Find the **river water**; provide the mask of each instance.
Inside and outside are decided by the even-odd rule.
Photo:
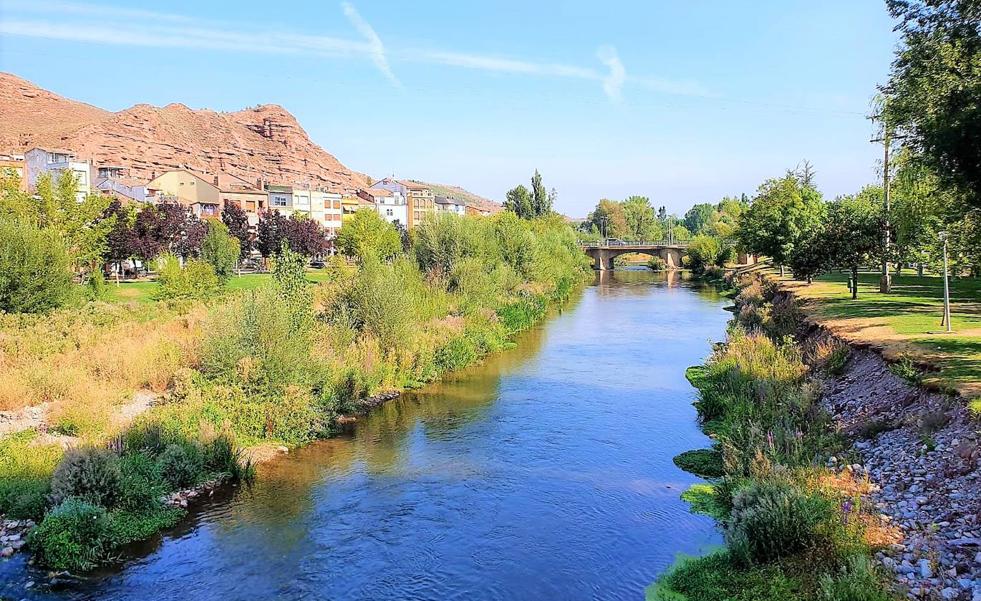
[[[50,599],[320,600],[493,599],[642,599],[644,588],[681,553],[695,554],[720,541],[710,518],[690,514],[678,495],[696,479],[673,466],[674,454],[707,444],[695,421],[694,392],[684,378],[685,367],[703,361],[729,318],[718,295],[678,279],[630,270],[607,273],[549,321],[518,338],[516,347],[426,389],[402,396],[360,421],[354,434],[314,444],[260,468],[256,484],[200,506],[178,529],[133,551],[120,566],[59,591],[24,590],[25,581],[47,579],[25,567],[23,555],[0,564],[0,597]]]

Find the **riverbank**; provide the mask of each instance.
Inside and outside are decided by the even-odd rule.
[[[106,495],[102,484],[90,485],[86,473],[95,465],[96,483],[108,472],[113,482],[133,476],[147,479],[149,497],[181,490],[225,472],[247,473],[244,448],[297,447],[340,431],[339,417],[363,411],[387,391],[416,388],[510,345],[511,338],[544,318],[549,307],[568,299],[589,276],[588,263],[568,226],[555,218],[524,221],[509,213],[487,219],[437,219],[420,226],[411,248],[383,261],[366,241],[359,262],[331,261],[323,283],[308,285],[303,260],[286,254],[277,261],[270,286],[234,293],[211,304],[153,305],[165,314],[151,319],[145,306],[85,305],[83,312],[61,311],[48,316],[7,316],[2,341],[12,352],[3,356],[16,385],[6,397],[29,406],[48,400],[47,380],[36,378],[38,362],[70,366],[71,378],[57,379],[55,433],[77,437],[88,454],[66,480],[66,494],[55,495],[64,450],[33,429],[0,441],[0,513],[39,521],[37,532],[47,532],[45,525],[55,513],[71,534],[72,545],[61,553],[45,552],[39,560],[52,568],[82,570],[107,560],[122,543],[143,538],[175,522],[174,512],[158,513],[134,525],[119,501],[133,488],[127,484]],[[111,418],[122,394],[150,381],[163,398],[121,430]],[[79,508],[72,505],[68,517],[56,512],[78,493],[88,498],[83,514],[107,517],[105,532],[88,538],[72,525]],[[229,448],[220,465],[208,463],[210,444],[219,439]],[[35,535],[28,547],[44,547]]]
[[[772,563],[743,564],[743,582],[728,591],[736,595],[753,589],[754,598],[768,598],[759,589],[762,574],[774,571],[791,583],[783,594],[792,599],[888,599],[887,588],[912,599],[981,599],[981,545],[978,495],[979,479],[976,423],[970,411],[958,399],[921,388],[915,370],[908,364],[891,365],[867,347],[855,348],[810,321],[793,296],[763,273],[742,281],[734,322],[740,324],[704,369],[710,373],[728,359],[733,344],[743,345],[741,327],[778,339],[788,335],[797,335],[797,341],[782,343],[808,363],[804,384],[813,388],[816,410],[804,412],[810,427],[826,433],[828,438],[797,459],[784,454],[780,463],[798,474],[798,487],[808,495],[827,498],[827,492],[802,479],[836,480],[840,489],[851,489],[853,499],[840,500],[836,520],[847,521],[853,515],[866,524],[848,536],[860,546],[844,551],[832,549],[831,560],[808,565],[812,573],[822,569],[828,574],[815,581],[794,571],[792,558],[782,557]],[[732,531],[740,526],[732,508],[707,504],[719,520],[731,549],[714,558],[690,561],[662,578],[651,594],[668,600],[670,592],[691,593],[686,576],[697,582],[718,574],[718,560],[732,555]],[[834,586],[835,570],[855,571],[856,561],[866,561],[863,597],[848,596]],[[748,484],[733,480],[733,467],[726,462],[713,479],[712,494]],[[692,381],[700,390],[700,404],[720,396],[719,381],[702,377],[699,369]],[[733,433],[709,421],[705,425],[724,449]],[[765,428],[768,446],[779,447],[781,443],[771,428]],[[770,474],[749,474],[750,482],[770,480]],[[772,386],[772,378],[750,377],[758,385]],[[822,543],[813,539],[804,546],[805,554]],[[803,443],[810,433],[800,430],[794,435]],[[799,413],[798,408],[782,408],[780,415]],[[752,424],[754,418],[739,417],[734,421]],[[695,508],[705,510],[704,494]],[[689,499],[698,501],[701,497],[689,492]],[[705,419],[709,407],[699,407]],[[861,559],[873,555],[876,563]],[[758,401],[774,394],[772,389]],[[797,527],[798,535],[809,531]]]

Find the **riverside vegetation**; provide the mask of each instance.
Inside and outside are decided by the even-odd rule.
[[[886,601],[894,598],[870,555],[877,549],[894,541],[895,534],[865,502],[870,487],[867,477],[850,469],[835,471],[825,468],[828,457],[845,453],[844,444],[817,402],[820,391],[816,373],[839,373],[848,357],[848,347],[828,340],[803,347],[794,340],[802,316],[791,298],[776,295],[774,288],[759,278],[748,277],[738,284],[737,313],[729,328],[726,342],[718,345],[705,366],[691,368],[687,376],[700,393],[695,404],[704,429],[715,441],[711,449],[683,453],[674,459],[680,467],[708,479],[708,484],[695,485],[683,495],[693,509],[718,519],[727,547],[700,558],[683,558],[648,590],[648,598],[663,601],[764,600],[811,599],[830,601]]]
[[[305,269],[308,259],[284,237],[273,255],[273,276],[266,287],[234,291],[227,281],[239,247],[224,228],[206,222],[205,235],[214,238],[182,256],[173,244],[165,244],[153,303],[106,303],[99,270],[88,267],[106,259],[104,238],[83,262],[57,220],[33,217],[15,192],[0,198],[0,262],[44,264],[53,277],[0,281],[0,365],[5,376],[0,384],[0,410],[43,406],[47,424],[0,438],[0,514],[39,522],[27,541],[36,562],[53,569],[86,570],[115,557],[126,543],[146,537],[179,521],[184,511],[165,502],[168,494],[207,482],[248,480],[253,470],[242,449],[262,444],[294,446],[336,433],[338,416],[358,412],[371,394],[420,386],[510,344],[510,338],[543,318],[549,306],[567,299],[586,279],[589,267],[572,230],[556,215],[524,220],[509,212],[488,218],[436,215],[407,236],[369,210],[356,213],[337,245],[348,257],[331,259],[319,284],[312,284]],[[159,400],[131,419],[121,419],[136,391],[152,391]],[[74,215],[78,207],[66,204],[49,215]],[[91,231],[106,214],[105,208],[89,220]],[[50,254],[65,258],[53,263],[43,258]]]

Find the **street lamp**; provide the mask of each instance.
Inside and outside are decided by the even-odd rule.
[[[608,220],[608,216],[603,216],[600,218],[602,230],[602,235],[605,243],[606,237],[607,239],[606,232],[606,225]]]
[[[945,325],[948,333],[952,332],[950,309],[948,266],[948,254],[947,250],[948,238],[947,232],[943,231],[939,233],[939,238],[943,243],[943,268],[944,290],[944,302],[943,317],[941,325]]]

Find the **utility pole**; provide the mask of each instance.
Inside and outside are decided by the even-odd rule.
[[[883,189],[884,195],[883,236],[883,252],[881,264],[881,272],[879,289],[881,293],[889,293],[891,289],[891,276],[889,270],[889,257],[891,244],[890,229],[891,200],[889,171],[890,165],[890,152],[892,137],[887,125],[883,121],[883,136],[870,141],[874,143],[883,142]]]

